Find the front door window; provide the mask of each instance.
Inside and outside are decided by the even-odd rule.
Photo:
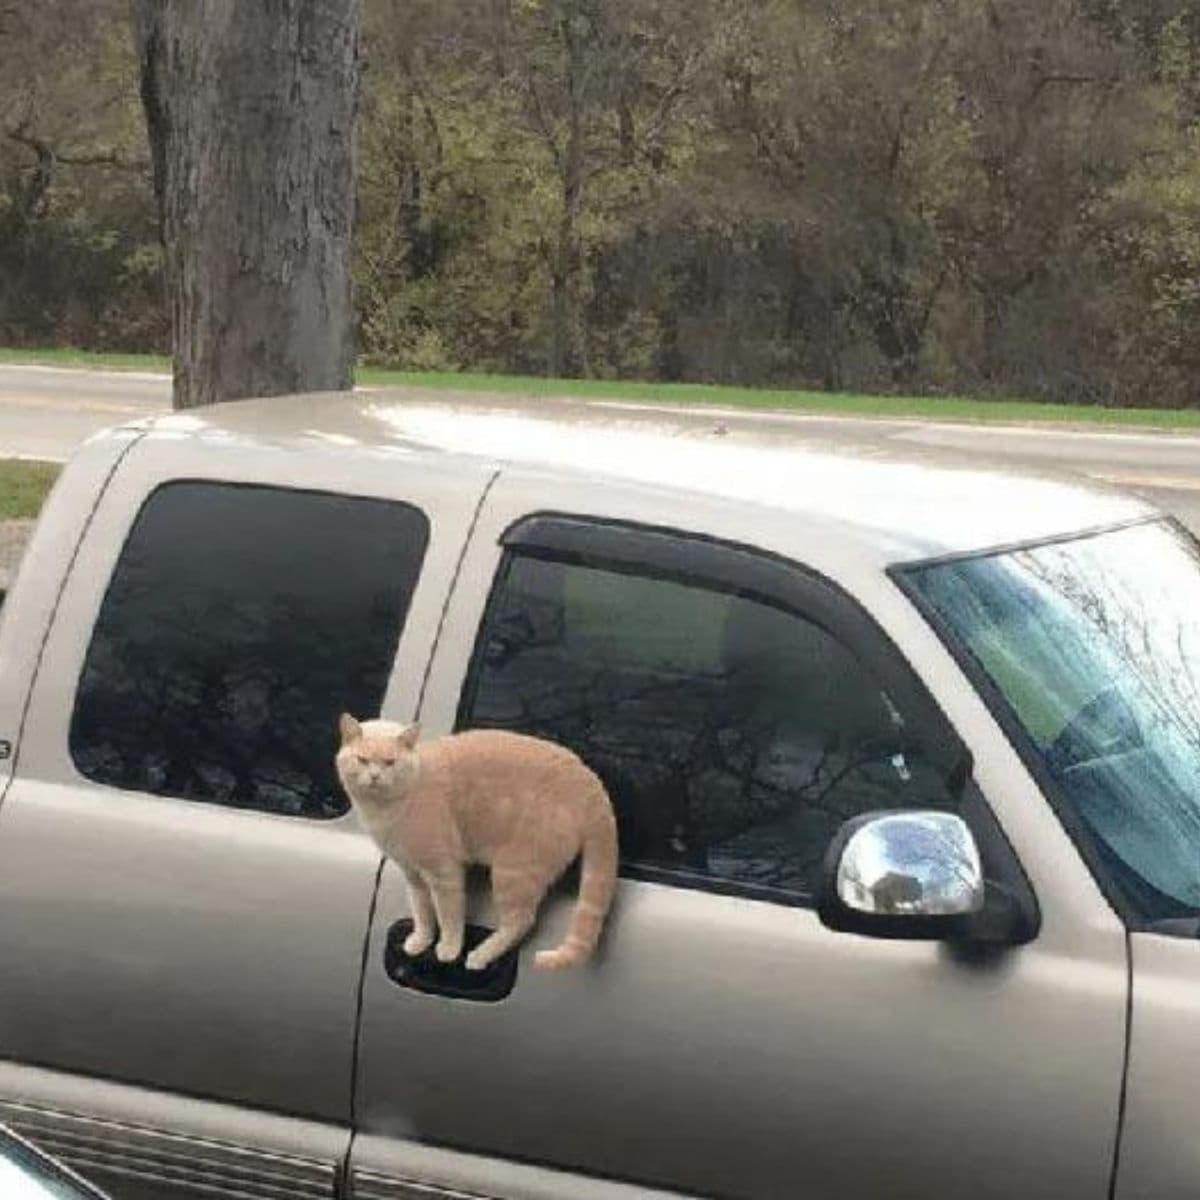
[[[723,587],[517,552],[508,557],[493,599],[460,715],[460,727],[493,726],[536,734],[568,745],[602,776],[612,795],[620,824],[624,869],[684,885],[732,888],[802,903],[811,893],[826,847],[843,821],[869,809],[946,806],[949,802],[940,776],[909,750],[903,718],[879,682],[847,646],[803,615]]]

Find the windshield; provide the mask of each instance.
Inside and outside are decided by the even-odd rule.
[[[1168,524],[1155,522],[1046,545],[914,568],[904,573],[909,585],[933,612],[944,636],[957,643],[990,681],[1044,775],[1050,775],[1073,832],[1087,842],[1085,853],[1128,918],[1140,923],[1200,915],[1200,556],[1195,541]]]

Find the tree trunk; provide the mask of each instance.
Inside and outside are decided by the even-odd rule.
[[[586,358],[583,346],[582,252],[577,231],[578,203],[570,195],[568,189],[553,255],[551,275],[551,298],[552,328],[550,374],[555,377],[578,378],[586,374]]]
[[[352,385],[353,327],[350,264],[353,205],[353,135],[357,101],[359,0],[135,0],[142,91],[166,250],[173,324],[175,408],[186,408],[223,400],[300,391],[349,389]]]
[[[1006,306],[998,291],[990,287],[984,290],[982,300],[982,376],[989,386],[997,388],[1002,386],[1005,376],[1005,362]]]
[[[583,255],[579,235],[579,223],[584,197],[584,102],[582,76],[587,68],[585,48],[573,24],[571,11],[560,19],[559,29],[563,47],[567,102],[567,136],[558,160],[562,187],[562,209],[551,269],[551,296],[552,328],[550,372],[552,376],[575,378],[585,374],[585,355],[583,347],[582,285]]]

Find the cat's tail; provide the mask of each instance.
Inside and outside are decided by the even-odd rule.
[[[583,839],[579,892],[566,936],[558,947],[535,953],[534,964],[538,969],[555,970],[577,965],[587,960],[596,946],[615,891],[618,867],[618,841],[616,824],[607,794],[601,792],[596,810]]]

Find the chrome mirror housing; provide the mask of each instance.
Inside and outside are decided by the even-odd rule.
[[[823,922],[830,927],[884,937],[940,939],[969,936],[971,918],[983,912],[988,895],[978,848],[968,825],[958,815],[937,811],[895,811],[870,813],[845,823],[826,855],[817,908]]]

